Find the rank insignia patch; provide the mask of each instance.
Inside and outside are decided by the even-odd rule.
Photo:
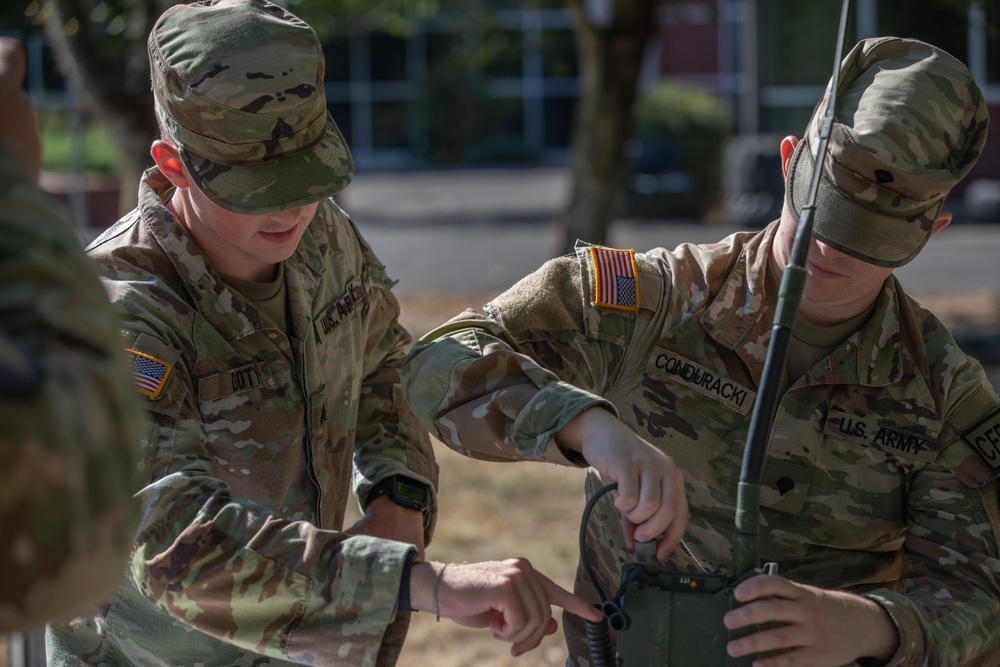
[[[140,393],[154,399],[160,395],[172,370],[171,365],[150,355],[131,349],[126,350],[131,356],[133,371],[133,376]]]
[[[639,292],[634,251],[613,249],[595,246],[589,248],[592,258],[594,274],[594,305],[634,312],[639,310]]]

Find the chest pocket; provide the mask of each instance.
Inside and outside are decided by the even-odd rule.
[[[759,500],[761,507],[796,516],[800,514],[808,498],[815,471],[814,467],[782,459],[768,458],[762,474]]]
[[[295,386],[284,373],[276,374],[268,364],[263,362],[237,363],[224,370],[197,378],[195,387],[202,424],[206,437],[205,446],[216,476],[225,481],[236,496],[249,498],[270,507],[289,504],[286,490],[300,484],[304,467],[304,453],[301,446],[295,446],[303,440],[301,396]]]
[[[940,449],[938,434],[918,425],[892,422],[878,415],[860,415],[845,408],[835,406],[828,409],[823,425],[824,437],[841,444],[841,448],[845,455],[852,450],[868,459],[875,466],[883,465],[889,469],[910,472],[935,460]]]
[[[326,437],[339,438],[344,442],[342,428],[347,427],[345,416],[354,413],[348,406],[355,406],[360,397],[360,379],[363,375],[368,344],[369,315],[373,305],[378,304],[369,285],[367,271],[363,271],[361,277],[355,277],[346,284],[344,291],[323,306],[313,318],[313,340],[304,342],[309,399],[309,416],[314,439],[318,440]],[[331,421],[337,422],[333,433],[327,434]]]
[[[825,411],[817,416],[814,428],[819,431],[817,441],[802,440],[809,449],[800,452],[813,463],[815,470],[805,511],[809,516],[822,517],[825,534],[831,537],[830,544],[856,544],[867,550],[900,538],[906,526],[906,500],[908,480],[911,474],[936,459],[940,448],[939,433],[934,430],[935,419],[925,419],[925,426],[905,419],[913,413],[895,405],[882,405],[886,414],[895,415],[894,420],[863,410],[858,406],[833,400]],[[862,523],[857,517],[865,517]]]
[[[674,441],[679,448],[694,448],[692,460],[686,461],[689,466],[699,467],[699,463],[714,455],[727,456],[737,449],[742,450],[741,438],[746,430],[749,414],[756,396],[755,392],[743,383],[731,378],[725,373],[695,362],[666,347],[656,346],[652,350],[638,383],[632,390],[633,414],[641,433],[655,441]],[[671,456],[677,453],[671,448],[667,448]]]
[[[259,362],[244,365],[199,379],[197,387],[199,402],[217,400],[266,387],[274,387],[275,381],[266,364]]]
[[[281,434],[288,434],[290,426],[301,422],[301,417],[290,418],[289,411],[278,407],[283,395],[287,396],[291,388],[274,376],[265,362],[237,363],[231,367],[197,379],[195,387],[199,410],[209,446],[228,447],[238,446],[248,455],[254,450],[263,451],[268,443],[276,442]],[[296,416],[301,414],[301,408],[295,410]]]
[[[681,356],[675,352],[659,347],[650,360],[647,369],[650,374],[668,377],[678,384],[703,396],[719,403],[726,408],[745,416],[749,414],[756,396],[755,392],[723,374],[712,370]]]

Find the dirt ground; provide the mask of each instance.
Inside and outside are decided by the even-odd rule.
[[[429,558],[442,561],[470,561],[523,555],[560,585],[571,588],[577,561],[577,533],[583,505],[583,471],[549,465],[484,463],[461,457],[436,442],[435,446],[441,468],[440,511],[437,534],[427,553]],[[488,631],[462,628],[446,620],[436,623],[430,614],[415,614],[399,665],[403,667],[467,667],[471,665],[495,665],[499,667],[548,667],[565,664],[566,655],[560,631],[546,639],[538,649],[516,659],[510,656],[508,645],[494,641]],[[935,312],[961,340],[975,341],[995,379],[1000,376],[1000,292],[983,292],[969,295],[916,295],[918,300]],[[417,338],[467,307],[479,307],[493,295],[470,295],[454,297],[406,297],[402,302],[402,321]],[[6,649],[0,636],[0,667],[6,667]]]

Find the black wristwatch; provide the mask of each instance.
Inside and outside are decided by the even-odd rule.
[[[372,487],[367,497],[369,504],[380,496],[385,495],[393,502],[403,507],[421,512],[427,510],[430,500],[430,489],[428,485],[410,478],[394,475],[384,479]]]

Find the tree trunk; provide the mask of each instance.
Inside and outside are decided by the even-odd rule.
[[[88,0],[44,0],[46,12],[45,30],[61,72],[91,117],[101,119],[111,133],[121,160],[122,168],[119,174],[122,194],[118,212],[123,213],[135,206],[138,183],[142,173],[152,162],[149,154],[150,144],[158,135],[151,92],[146,38],[161,9],[156,0],[132,0],[122,17],[128,22],[116,44],[106,35],[106,23],[93,21],[94,5]],[[113,221],[97,221],[98,225],[111,224]]]
[[[581,0],[568,0],[574,22],[581,87],[574,123],[570,166],[571,186],[569,199],[556,221],[556,253],[571,253],[576,239],[598,244],[605,243],[616,200],[625,176],[624,143],[631,135],[632,113],[644,51],[654,28],[657,0],[614,0],[610,24],[597,27],[588,16]]]

